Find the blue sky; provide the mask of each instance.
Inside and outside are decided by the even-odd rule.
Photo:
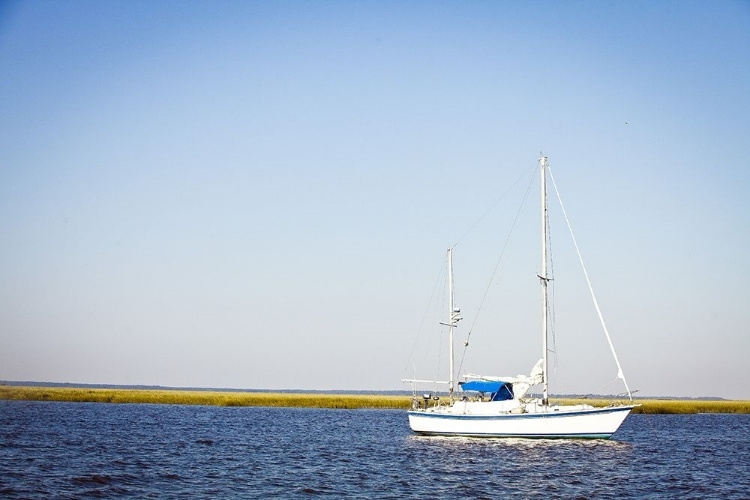
[[[548,156],[631,388],[647,395],[750,397],[746,353],[750,351],[747,248],[750,241],[750,164],[745,153],[750,131],[750,3],[731,2],[71,2],[3,2],[0,14],[0,379],[69,382],[281,389],[401,389],[404,375],[433,376],[421,339],[440,334],[434,320],[419,329],[447,246],[454,244],[519,177],[520,196],[541,150]],[[534,189],[499,276],[472,337],[468,371],[505,374],[526,373],[539,357],[537,201]],[[620,392],[612,362],[582,282],[563,230],[554,231],[556,282],[556,352],[552,392]],[[521,198],[508,195],[456,249],[457,300],[468,323],[474,315]]]

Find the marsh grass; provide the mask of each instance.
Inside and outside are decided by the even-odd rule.
[[[370,408],[410,408],[412,398],[405,396],[327,394],[309,393],[276,393],[242,392],[175,390],[151,390],[100,388],[76,388],[13,386],[0,385],[0,399],[13,400],[124,403],[169,404],[227,406],[303,407],[347,409]]]
[[[729,413],[746,414],[750,413],[750,401],[718,400],[679,400],[657,399],[636,399],[634,403],[642,405],[633,409],[631,413],[646,414],[686,414],[709,413]],[[627,404],[627,401],[616,401],[605,399],[595,399],[560,399],[551,401],[563,404],[588,404],[599,407],[606,406],[615,402]]]
[[[51,387],[9,386],[0,384],[0,399],[11,400],[119,403],[173,404],[192,405],[287,407],[327,408],[338,409],[407,409],[411,407],[411,396],[404,396],[355,394],[283,393],[178,390]],[[670,400],[640,399],[635,402],[641,404],[632,413],[661,414],[732,413],[750,413],[750,401],[708,400]],[[612,404],[610,399],[552,399],[552,403],[565,404],[589,404],[595,406],[605,406]]]

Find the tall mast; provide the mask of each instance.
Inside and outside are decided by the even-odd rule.
[[[548,405],[548,315],[548,291],[547,287],[548,283],[547,268],[547,230],[548,224],[546,180],[547,160],[545,156],[541,155],[539,161],[541,169],[541,212],[542,260],[541,275],[539,276],[542,287],[542,322],[543,374],[543,394],[542,405]]]
[[[456,323],[454,320],[454,302],[453,279],[452,254],[452,248],[448,248],[447,252],[448,256],[448,301],[449,313],[448,317],[449,339],[449,399],[452,399],[454,388],[454,333],[453,331]]]
[[[449,330],[449,398],[452,403],[454,388],[454,329],[462,318],[460,314],[460,309],[456,308],[454,302],[453,268],[452,263],[452,248],[448,248],[447,252],[448,256],[448,307],[449,311],[448,318],[448,323],[440,323],[448,326]]]

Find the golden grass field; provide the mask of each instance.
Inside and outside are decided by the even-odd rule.
[[[174,404],[197,405],[232,406],[299,407],[354,409],[361,408],[410,408],[412,399],[404,396],[288,393],[243,392],[158,389],[128,389],[12,386],[0,385],[0,399],[15,400],[85,402],[126,403]]]
[[[750,413],[750,401],[718,400],[682,400],[660,399],[635,399],[635,403],[642,405],[632,410],[632,413],[659,414],[685,414],[708,413],[739,413],[746,414]],[[551,399],[552,402],[571,404],[581,404],[585,403],[594,406],[606,406],[612,403],[614,400],[596,399]],[[626,403],[623,399],[621,402]]]
[[[411,407],[411,397],[386,395],[297,393],[239,392],[162,389],[130,389],[17,386],[0,385],[0,399],[9,400],[84,402],[169,404],[229,406],[300,407],[350,409],[370,408],[407,409]],[[668,400],[640,399],[635,402],[642,404],[632,412],[636,413],[663,414],[722,413],[750,413],[750,401],[708,400]],[[552,403],[571,404],[586,403],[595,406],[606,406],[613,401],[602,399],[552,399]]]

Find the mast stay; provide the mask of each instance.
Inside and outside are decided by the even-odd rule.
[[[547,166],[549,172],[550,178],[567,225],[583,271],[596,310],[618,370],[617,377],[623,381],[630,401],[633,402],[632,394],[630,390],[616,352],[597,300],[579,248],[561,198],[560,194],[553,177],[551,169]],[[546,356],[545,358],[545,401],[546,399],[547,380],[546,373]],[[545,357],[546,355],[546,334],[545,336]],[[546,158],[544,158],[545,163],[546,165]]]

